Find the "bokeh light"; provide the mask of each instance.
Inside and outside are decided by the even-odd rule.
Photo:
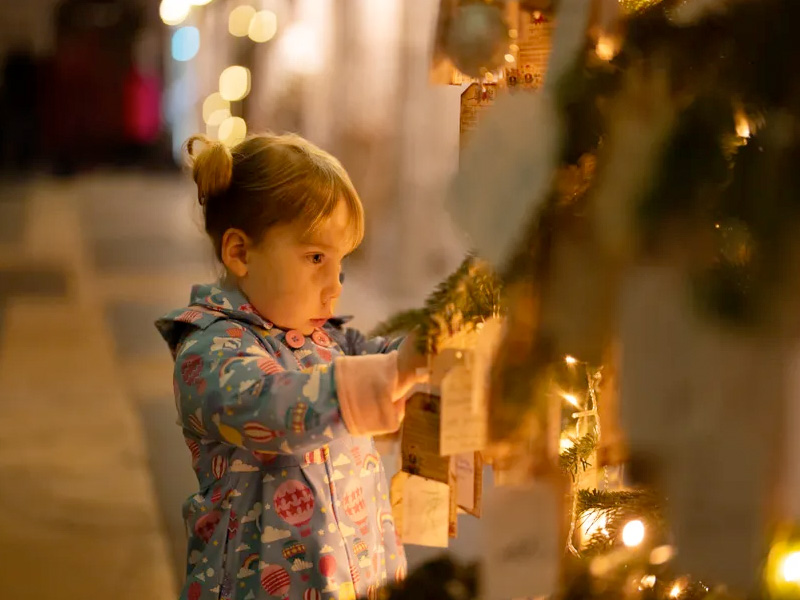
[[[177,61],[189,61],[197,55],[200,45],[200,35],[199,31],[196,27],[186,26],[178,29],[173,33],[171,41],[171,51],[173,59]]]
[[[159,13],[160,17],[165,24],[173,26],[182,23],[187,17],[191,8],[191,4],[190,0],[161,0],[159,8]]]
[[[641,544],[644,539],[645,533],[645,527],[641,520],[636,519],[629,522],[625,525],[622,531],[622,539],[625,546],[630,547],[635,547]]]
[[[301,22],[297,22],[288,26],[279,38],[279,52],[283,63],[288,70],[301,75],[307,75],[318,73],[322,68],[323,64],[320,45],[321,41],[310,26]]]
[[[217,92],[211,94],[204,100],[202,110],[204,122],[209,125],[217,127],[226,119],[231,116],[230,106],[230,102],[226,100]]]
[[[244,37],[248,35],[251,21],[256,14],[256,9],[248,5],[242,5],[233,9],[229,15],[228,29],[231,35],[238,37]]]
[[[229,146],[233,146],[244,140],[247,134],[247,129],[246,122],[240,117],[229,117],[222,122],[219,126],[218,133],[218,139],[222,142]]]
[[[248,35],[252,41],[259,43],[266,42],[274,38],[277,32],[277,15],[273,12],[268,10],[264,10],[256,13],[252,18],[249,24]]]
[[[250,90],[250,71],[246,67],[235,65],[225,69],[220,76],[219,81],[219,91],[222,98],[229,101],[236,101],[246,97]]]

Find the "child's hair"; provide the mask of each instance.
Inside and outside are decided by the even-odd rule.
[[[274,225],[300,222],[308,235],[333,212],[339,201],[346,203],[350,216],[352,250],[360,244],[364,233],[364,216],[360,199],[347,173],[337,159],[301,137],[293,134],[279,135],[264,134],[253,136],[230,148],[203,135],[195,135],[187,140],[186,146],[198,192],[198,200],[204,211],[205,229],[213,243],[217,259],[221,258],[222,237],[229,228],[240,229],[252,239],[260,241],[267,230]],[[200,151],[196,147],[198,141],[204,146]]]

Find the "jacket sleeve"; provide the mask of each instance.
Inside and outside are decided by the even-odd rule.
[[[203,329],[193,331],[182,341],[176,357],[174,377],[183,427],[202,438],[215,440],[256,451],[289,454],[306,453],[347,434],[372,435],[397,430],[402,416],[402,406],[394,401],[397,378],[396,352],[374,357],[343,357],[328,365],[319,365],[303,370],[285,370],[271,352],[247,328],[231,325],[230,321],[218,321]]]
[[[342,331],[344,342],[342,346],[346,354],[353,356],[375,354],[385,354],[398,349],[404,338],[400,337],[391,339],[383,337],[379,337],[367,338],[363,333],[356,329],[352,328],[344,328]]]

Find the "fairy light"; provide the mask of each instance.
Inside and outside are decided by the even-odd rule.
[[[578,363],[577,359],[570,355],[567,355],[564,360],[568,365],[573,366],[577,364]]]
[[[787,555],[782,562],[780,573],[784,581],[791,583],[800,583],[800,551],[796,551]]]
[[[674,554],[674,550],[672,546],[668,545],[662,545],[652,549],[650,556],[650,563],[654,565],[661,565],[671,560]]]
[[[645,533],[645,527],[641,520],[636,519],[627,523],[622,530],[622,540],[624,545],[628,547],[635,547],[640,545],[644,539]]]
[[[640,589],[651,588],[655,587],[656,580],[656,576],[652,574],[649,574],[642,577],[640,581]]]
[[[167,25],[173,26],[182,23],[188,16],[191,9],[191,3],[187,0],[162,0],[159,6],[159,15],[162,21]]]
[[[574,394],[564,393],[562,393],[562,397],[571,404],[577,408],[580,408],[578,399],[577,398]]]
[[[735,116],[736,134],[741,138],[746,139],[751,136],[751,132],[750,125],[744,111],[740,110],[737,110]]]
[[[595,48],[595,52],[598,57],[599,58],[604,61],[611,61],[617,53],[617,45],[613,37],[605,35],[601,35],[598,40]]]
[[[671,598],[675,599],[679,598],[683,590],[682,586],[680,582],[676,582],[671,589],[669,595]]]

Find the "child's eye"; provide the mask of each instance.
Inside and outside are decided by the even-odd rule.
[[[316,253],[308,255],[308,258],[312,264],[318,265],[319,264],[323,261],[324,255],[320,253]]]

